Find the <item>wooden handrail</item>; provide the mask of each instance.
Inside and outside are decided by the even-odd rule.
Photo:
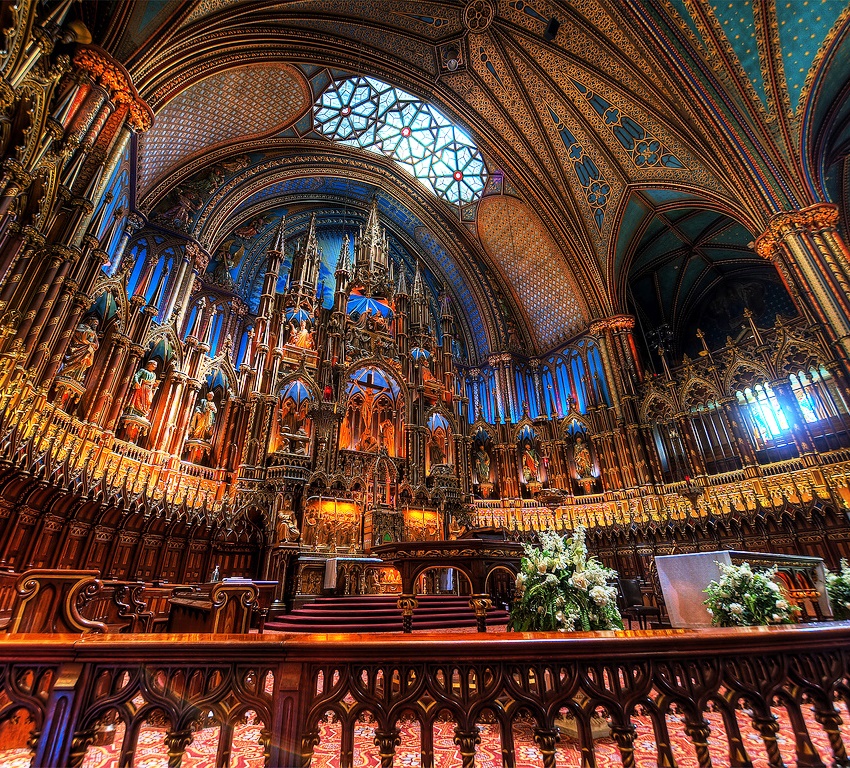
[[[823,728],[833,754],[820,756],[824,763],[847,764],[834,697],[850,698],[850,621],[806,626],[702,630],[662,630],[560,634],[417,635],[413,636],[361,635],[27,635],[0,635],[0,674],[51,671],[50,683],[33,718],[39,731],[32,768],[56,765],[79,766],[106,710],[116,713],[133,741],[150,707],[139,703],[139,696],[162,712],[170,726],[166,743],[187,744],[192,733],[185,731],[202,714],[220,722],[222,738],[231,738],[236,717],[251,709],[260,717],[268,766],[307,767],[326,711],[337,712],[344,745],[349,743],[358,714],[368,710],[375,719],[376,737],[393,733],[403,713],[412,711],[424,733],[433,727],[439,712],[446,709],[456,721],[458,738],[468,746],[463,765],[472,765],[477,720],[485,710],[499,724],[505,750],[513,750],[510,730],[517,715],[532,716],[537,737],[546,768],[554,767],[559,712],[570,708],[576,722],[578,746],[592,754],[591,717],[601,708],[627,766],[634,743],[633,719],[639,707],[650,712],[658,750],[670,749],[665,718],[675,707],[702,765],[708,765],[706,706],[711,702],[723,712],[728,749],[745,749],[735,712],[759,734],[769,755],[778,749],[772,704],[779,698],[795,726],[795,742],[799,755],[813,747],[811,728]],[[13,703],[32,710],[34,698],[11,687]],[[382,765],[392,766],[391,739],[383,738]],[[189,679],[216,679],[214,688],[185,686]],[[804,698],[820,726],[804,718]],[[423,746],[423,768],[429,768],[432,754]],[[68,718],[52,717],[59,705]]]

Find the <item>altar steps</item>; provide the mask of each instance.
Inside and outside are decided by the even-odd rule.
[[[396,596],[356,596],[319,598],[290,613],[265,622],[266,631],[325,633],[341,633],[399,632],[403,630],[401,613],[396,604]],[[476,627],[475,617],[466,596],[439,596],[419,596],[419,606],[413,615],[413,630],[472,629]],[[487,616],[487,626],[502,626],[508,622],[508,613],[500,608],[491,608]]]

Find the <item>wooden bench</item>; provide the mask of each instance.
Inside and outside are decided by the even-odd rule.
[[[104,623],[86,618],[80,612],[80,606],[94,600],[102,585],[98,578],[99,570],[69,570],[31,569],[21,574],[16,581],[16,593],[6,631],[12,633],[104,633],[108,629]]]
[[[136,633],[150,631],[148,628],[152,617],[142,596],[146,588],[144,582],[104,581],[98,593],[86,601],[80,608],[80,615],[89,620],[105,624],[108,632]]]
[[[0,631],[5,631],[11,619],[12,611],[17,595],[16,587],[20,574],[12,571],[0,571]]]
[[[147,613],[149,614],[148,623],[144,631],[151,632],[165,632],[168,628],[172,597],[176,589],[180,589],[184,585],[172,585],[155,583],[151,585],[146,585],[143,595]]]
[[[185,632],[218,634],[227,633],[248,633],[253,612],[258,606],[257,598],[258,588],[252,581],[245,579],[229,579],[221,582],[201,585],[196,587],[175,589],[171,602],[171,609],[168,627],[168,632]]]
[[[277,589],[278,581],[253,581],[258,590],[257,601],[257,606],[253,613],[252,627],[263,633],[265,624]]]

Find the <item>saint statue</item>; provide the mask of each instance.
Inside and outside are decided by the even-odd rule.
[[[302,319],[297,329],[294,323],[290,323],[290,335],[289,344],[302,349],[313,349],[313,331],[307,328],[307,321]]]
[[[207,392],[205,398],[199,402],[196,406],[190,430],[190,438],[198,440],[205,440],[211,435],[215,422],[215,416],[217,411],[212,392]]]
[[[368,430],[371,426],[373,413],[372,414],[375,394],[372,390],[367,388],[363,392],[363,401],[361,407],[361,416],[364,430]]]
[[[294,515],[291,509],[291,501],[287,499],[284,503],[282,508],[278,511],[276,525],[276,531],[278,543],[290,542],[297,541],[300,533],[297,527]]]
[[[303,425],[300,425],[290,440],[290,453],[301,455],[307,455],[309,438],[308,434]]]
[[[349,417],[347,413],[340,426],[339,435],[339,450],[346,450],[350,449],[351,437],[351,430]]]
[[[429,444],[429,455],[431,466],[433,466],[444,463],[445,459],[445,453],[440,441],[436,435],[432,435]]]
[[[150,413],[153,399],[158,384],[155,373],[157,365],[156,361],[151,360],[136,372],[133,378],[133,392],[126,412],[131,415],[138,416],[148,420]]]
[[[573,456],[579,478],[587,478],[592,476],[592,461],[589,449],[581,435],[576,435],[575,442],[573,449]]]
[[[526,440],[522,457],[522,471],[524,479],[526,483],[539,481],[539,458],[537,453],[530,441]]]
[[[479,485],[480,484],[489,482],[490,478],[490,458],[483,446],[479,445],[475,455],[475,467]]]
[[[380,423],[380,428],[381,444],[391,456],[394,455],[394,426],[392,422],[388,417]]]
[[[367,452],[374,452],[378,447],[378,441],[370,431],[364,431],[357,445],[357,450]]]
[[[99,342],[96,331],[98,322],[96,317],[89,317],[81,322],[74,331],[69,345],[62,361],[61,375],[80,382],[93,363],[95,354],[99,346]]]

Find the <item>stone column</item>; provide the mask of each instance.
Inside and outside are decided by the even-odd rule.
[[[836,228],[839,214],[837,206],[819,203],[804,209],[779,213],[769,223],[767,229],[755,242],[755,251],[776,266],[801,314],[816,322],[834,348],[846,371],[850,372],[850,257],[846,246]]]

